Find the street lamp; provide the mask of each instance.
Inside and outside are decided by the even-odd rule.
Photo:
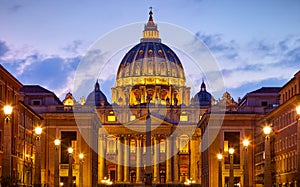
[[[146,160],[145,178],[145,185],[152,185],[152,169],[151,165],[152,165],[151,145],[151,119],[150,114],[151,116],[150,109],[150,104],[151,96],[149,95],[147,95],[147,108],[146,125],[146,155],[145,162]]]
[[[59,158],[58,152],[59,146],[61,142],[59,139],[55,139],[54,141],[55,147],[55,158],[54,173],[54,187],[59,187],[59,160],[58,156]]]
[[[298,117],[300,116],[300,105],[296,107],[296,112]],[[298,118],[298,119],[299,119],[300,118]]]
[[[79,167],[80,165],[79,172],[80,172],[79,175],[79,187],[83,187],[83,162],[84,154],[80,153],[79,156],[79,160],[80,158],[79,163]]]
[[[220,152],[218,155],[217,153],[218,163],[218,169],[219,167],[218,174],[218,187],[222,187],[222,162],[223,156]]]
[[[248,163],[248,147],[250,143],[248,139],[244,139],[243,141],[244,149],[244,187],[249,187],[249,178]]]
[[[11,166],[11,138],[12,128],[10,124],[10,119],[11,115],[13,112],[13,107],[9,105],[5,105],[3,108],[5,119],[4,117],[5,124],[3,128],[4,132],[4,145],[2,163],[2,170],[3,172],[2,177],[12,177]]]
[[[272,131],[272,128],[269,126],[265,126],[263,129],[263,131],[265,135],[265,158],[264,175],[264,187],[270,187],[272,186],[272,182],[271,165],[271,160],[270,143],[270,135]]]
[[[40,126],[36,126],[34,130],[35,130],[36,138],[36,155],[35,172],[35,176],[34,187],[41,187],[41,158],[40,160],[41,154],[41,145],[40,136],[42,132],[42,128]]]
[[[68,148],[69,158],[69,164],[68,179],[68,187],[72,187],[73,185],[72,181],[73,177],[72,172],[72,163],[73,157],[72,159],[73,148],[71,147]]]
[[[300,106],[299,104],[296,108],[297,120],[297,163],[296,182],[297,184],[295,185],[299,186],[300,184]]]
[[[233,148],[229,148],[230,161],[230,165],[229,178],[229,187],[234,187],[234,178],[233,163],[233,158],[234,150]]]
[[[9,105],[5,105],[3,109],[4,111],[5,116],[5,120],[8,121],[10,118],[11,113],[12,115],[13,107]]]

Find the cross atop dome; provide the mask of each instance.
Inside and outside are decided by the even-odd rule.
[[[152,18],[153,12],[152,11],[152,7],[149,7],[150,10],[149,15],[149,22],[152,21],[153,21],[153,16]]]
[[[161,41],[161,39],[159,37],[159,32],[156,25],[153,20],[153,16],[152,7],[148,8],[150,9],[149,14],[149,18],[147,24],[145,24],[143,34],[143,38],[141,38],[141,42],[156,42],[160,43]]]

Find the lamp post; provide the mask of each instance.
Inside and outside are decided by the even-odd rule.
[[[5,119],[4,132],[4,145],[2,163],[2,170],[3,172],[2,177],[11,177],[11,138],[11,130],[10,119],[13,111],[13,107],[9,105],[5,105],[3,108],[5,116],[4,121]]]
[[[35,174],[34,187],[41,187],[41,158],[40,160],[41,152],[41,145],[40,136],[42,132],[42,128],[38,126],[36,128],[35,126],[36,142],[36,157],[35,170]]]
[[[72,172],[72,163],[73,157],[72,159],[73,148],[71,147],[68,148],[69,158],[69,163],[68,178],[68,187],[72,187],[73,183],[72,182],[73,177]]]
[[[59,157],[58,152],[59,146],[61,142],[59,139],[55,139],[54,141],[55,147],[55,158],[54,173],[54,187],[59,187]]]
[[[299,104],[296,108],[297,118],[297,154],[296,152],[297,156],[297,165],[296,180],[296,184],[297,182],[296,186],[299,186],[300,184],[300,106]]]
[[[79,173],[80,171],[79,176],[79,187],[83,187],[83,160],[84,156],[81,152],[81,154],[79,154],[79,160],[80,158],[79,163],[79,168],[80,166],[79,171],[80,169]]]
[[[264,187],[270,187],[272,186],[272,182],[271,165],[271,160],[270,143],[270,135],[272,131],[271,127],[269,126],[265,126],[263,129],[263,131],[265,135],[265,158],[264,175]]]
[[[244,187],[249,187],[249,178],[248,163],[248,151],[249,141],[250,140],[247,139],[243,140],[244,150]]]
[[[229,179],[229,187],[234,187],[234,178],[233,163],[233,159],[234,149],[232,148],[229,149],[230,160],[230,164]]]
[[[151,97],[148,94],[147,96],[147,108],[146,125],[146,163],[145,180],[145,185],[147,186],[151,186],[152,184],[152,171],[151,164],[152,166],[151,160],[152,162],[151,147],[151,119],[150,115],[151,115],[149,106],[150,104]]]
[[[223,156],[220,152],[217,156],[218,160],[218,187],[222,187],[222,162]]]

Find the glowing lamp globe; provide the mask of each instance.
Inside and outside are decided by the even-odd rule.
[[[35,134],[40,135],[42,132],[42,128],[40,127],[36,127],[35,130]]]
[[[243,140],[243,145],[246,147],[248,147],[250,142],[248,141],[250,140],[247,139]]]
[[[5,105],[4,108],[4,114],[7,115],[11,115],[12,113],[13,107],[9,105]]]
[[[265,135],[269,135],[270,134],[272,130],[270,126],[265,126],[263,129]]]
[[[85,158],[84,157],[84,156],[81,152],[79,155],[80,160],[81,159]]]
[[[300,105],[296,107],[296,112],[299,117],[300,114]]]
[[[217,156],[218,160],[222,160],[223,156],[220,152]]]
[[[55,139],[54,142],[54,143],[56,146],[60,145],[60,141],[61,142],[59,139]]]

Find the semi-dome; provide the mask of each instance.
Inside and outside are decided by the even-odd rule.
[[[190,88],[186,88],[186,81],[183,67],[181,61],[173,50],[169,47],[161,42],[159,36],[159,32],[156,25],[153,20],[153,13],[150,9],[148,22],[144,26],[143,36],[138,44],[133,47],[126,53],[121,61],[117,72],[116,81],[116,86],[112,88],[112,103],[115,103],[119,105],[135,105],[147,102],[145,97],[150,96],[152,102],[165,105],[178,105],[183,104],[187,105],[189,102],[189,96]]]

